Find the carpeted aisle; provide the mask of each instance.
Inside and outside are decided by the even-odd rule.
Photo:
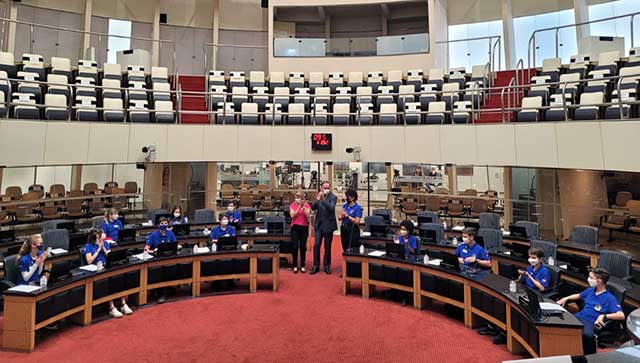
[[[302,361],[311,362],[369,361],[386,362],[493,362],[516,358],[507,352],[506,345],[494,346],[489,337],[484,337],[465,327],[461,322],[448,318],[440,312],[420,311],[380,299],[363,300],[355,288],[348,297],[341,296],[341,281],[339,277],[341,256],[339,239],[335,238],[333,246],[333,274],[328,276],[323,273],[312,276],[308,274],[294,274],[288,270],[281,270],[281,284],[278,293],[271,292],[269,285],[261,284],[262,290],[255,294],[235,294],[186,299],[135,310],[134,315],[117,320],[109,319],[84,328],[72,327],[37,342],[36,350],[31,355],[0,351],[0,362],[34,361],[78,362],[135,361],[141,362],[176,361],[261,362]],[[310,253],[307,265],[309,270],[313,259]]]

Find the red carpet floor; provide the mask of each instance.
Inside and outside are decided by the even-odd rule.
[[[430,307],[422,311],[377,298],[367,300],[360,298],[358,288],[346,297],[341,295],[340,262],[340,239],[335,239],[333,246],[334,267],[331,275],[294,274],[287,270],[281,270],[281,284],[278,293],[272,293],[266,282],[259,285],[262,290],[255,294],[245,293],[181,299],[158,305],[136,309],[133,315],[118,320],[108,319],[83,328],[72,326],[38,341],[35,352],[29,354],[0,351],[0,362],[44,361],[49,362],[105,362],[110,361],[141,362],[206,361],[227,362],[280,362],[284,361],[331,362],[375,361],[380,362],[496,362],[518,358],[508,353],[506,345],[494,346],[490,339],[464,327],[462,322],[449,318],[440,312],[429,311]],[[310,253],[306,264],[310,267],[312,261]]]

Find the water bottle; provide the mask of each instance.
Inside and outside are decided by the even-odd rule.
[[[446,229],[447,231],[447,224],[445,220],[444,219],[442,224],[445,231]]]
[[[423,262],[424,264],[428,264],[429,260],[429,257],[427,253],[425,251],[425,254],[423,258]]]
[[[197,254],[198,252],[198,248],[197,244],[194,244],[193,249],[193,254]]]
[[[555,261],[553,257],[554,256],[550,256],[548,259],[548,263],[550,266],[554,266],[555,265]]]
[[[148,259],[149,255],[149,253],[145,250],[143,253],[142,257],[143,261]]]
[[[212,245],[212,251],[215,252],[217,251],[217,245],[218,244],[214,243]]]
[[[102,261],[98,261],[97,264],[97,271],[102,271],[104,268],[103,262]]]
[[[515,280],[511,280],[509,284],[509,292],[512,293],[516,293],[517,291],[517,285]]]
[[[359,252],[360,254],[364,254],[365,250],[365,249],[364,245],[361,244],[359,248]]]
[[[458,241],[457,237],[454,237],[452,242],[454,246],[457,246],[458,245]]]
[[[46,275],[43,274],[40,279],[40,286],[43,290],[47,288],[47,279]]]

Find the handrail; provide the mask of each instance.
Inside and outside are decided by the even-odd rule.
[[[204,58],[204,70],[205,76],[208,72],[208,64],[207,47],[216,48],[224,47],[239,48],[249,48],[264,49],[268,49],[268,46],[258,45],[236,44],[213,43],[205,42],[202,46]]]
[[[516,85],[523,85],[527,82],[525,82],[524,67],[524,62],[523,58],[521,58],[517,61],[515,72],[516,70]],[[517,91],[516,96],[515,95],[516,99],[520,96],[520,92],[524,97],[524,92],[522,92]],[[522,71],[523,72],[519,73],[519,67],[522,66]],[[520,79],[521,76],[521,81]]]
[[[505,116],[504,99],[505,91],[510,92],[510,86],[511,87],[512,87],[515,81],[515,77],[512,77],[509,82],[508,86],[502,89],[501,94],[501,113],[502,123],[505,123]],[[510,98],[508,94],[508,101],[507,99],[508,104],[508,108],[510,108]]]
[[[495,70],[495,48],[499,43],[498,52],[499,56],[498,63],[498,70],[502,69],[501,68],[501,58],[502,54],[501,45],[502,44],[501,40],[502,36],[500,35],[489,35],[491,36],[476,37],[460,39],[448,40],[442,40],[434,42],[437,44],[445,44],[461,42],[465,42],[483,40],[489,39],[489,62],[492,66],[491,67],[491,71],[494,72]],[[497,39],[494,44],[493,39]]]

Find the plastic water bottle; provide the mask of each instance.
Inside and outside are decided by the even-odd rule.
[[[213,252],[216,252],[217,250],[217,245],[218,244],[214,243],[212,244],[212,248],[211,248]]]
[[[197,254],[198,252],[198,245],[196,244],[194,244],[193,249],[193,254]]]
[[[149,257],[149,253],[145,250],[143,253],[142,258],[143,256],[143,261],[148,259]]]
[[[555,265],[555,261],[553,257],[554,256],[550,256],[548,259],[548,263],[550,266],[554,266]]]
[[[364,254],[365,250],[365,249],[364,245],[361,244],[359,248],[359,252],[360,254]]]
[[[102,271],[104,268],[103,262],[102,261],[98,261],[97,264],[97,271]]]
[[[429,260],[429,257],[427,253],[425,251],[425,254],[423,258],[423,262],[424,264],[428,264]]]
[[[445,220],[444,219],[442,224],[445,231],[446,229],[447,231],[447,224]]]
[[[515,280],[511,280],[509,284],[509,292],[512,293],[516,293],[517,291],[517,285]]]
[[[458,241],[457,237],[454,237],[452,242],[454,246],[457,246],[458,245]]]
[[[46,275],[42,275],[40,279],[40,286],[43,290],[47,288],[47,279]]]

